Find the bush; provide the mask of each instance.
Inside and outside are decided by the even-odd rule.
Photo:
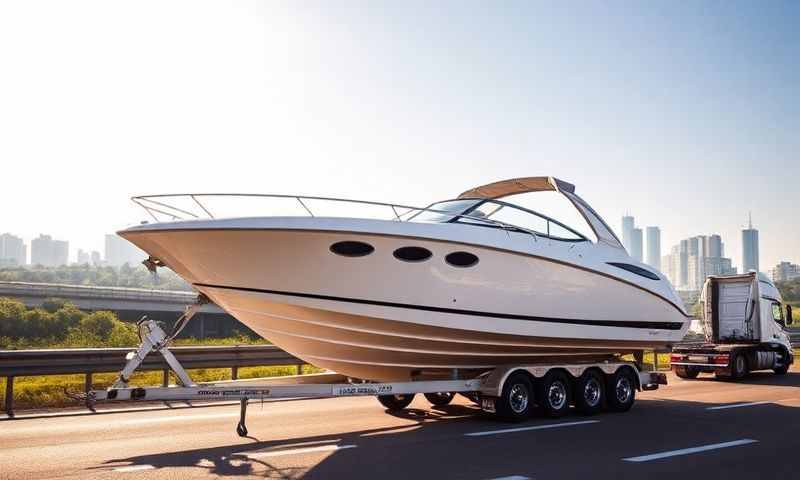
[[[72,304],[63,300],[49,299],[43,304],[43,308],[34,308],[28,309],[20,302],[5,298],[0,298],[0,348],[79,347],[119,347],[134,346],[138,344],[138,337],[134,326],[120,321],[113,312],[101,311],[90,313],[82,311]]]

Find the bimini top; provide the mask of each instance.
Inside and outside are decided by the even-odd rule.
[[[511,195],[525,193],[541,191],[554,191],[574,193],[575,189],[574,185],[563,181],[553,177],[524,177],[522,178],[510,179],[496,182],[473,188],[462,193],[458,198],[483,198],[496,199]]]
[[[496,199],[512,195],[532,192],[551,191],[557,192],[568,198],[594,231],[599,241],[611,246],[622,249],[622,244],[604,220],[582,199],[575,192],[575,185],[553,177],[541,176],[539,177],[525,177],[500,181],[473,188],[462,193],[458,198],[462,199],[473,198]]]

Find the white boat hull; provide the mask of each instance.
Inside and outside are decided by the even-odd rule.
[[[310,219],[301,227],[281,228],[280,218],[261,221],[258,228],[235,228],[217,223],[211,228],[187,222],[172,228],[136,227],[120,234],[163,262],[252,330],[305,361],[352,377],[384,381],[407,379],[418,374],[456,369],[485,369],[511,363],[526,363],[560,355],[584,355],[588,359],[664,345],[680,340],[689,326],[686,317],[663,290],[643,288],[626,279],[627,271],[615,276],[614,268],[583,255],[582,245],[532,241],[529,235],[493,231],[495,245],[484,240],[479,246],[453,237],[453,232],[487,230],[472,226],[447,225],[448,241],[438,238],[443,226],[374,221],[365,228],[363,222],[337,232],[321,228],[321,219]],[[329,246],[343,240],[363,241],[375,247],[374,253],[357,259],[332,254]],[[422,246],[434,253],[431,259],[417,264],[398,260],[391,253],[403,246]],[[478,256],[479,262],[471,268],[457,268],[444,263],[444,256],[455,251],[467,251]]]

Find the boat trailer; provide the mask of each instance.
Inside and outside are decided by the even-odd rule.
[[[366,396],[376,396],[389,410],[406,408],[415,394],[442,395],[448,400],[456,393],[460,393],[479,405],[482,410],[494,414],[500,414],[502,409],[508,412],[509,388],[505,388],[510,379],[526,377],[530,386],[534,380],[546,379],[551,371],[557,370],[576,379],[585,377],[589,370],[609,378],[626,370],[632,390],[653,390],[666,383],[666,375],[662,373],[641,371],[636,363],[621,360],[587,363],[540,364],[532,365],[508,365],[495,368],[470,378],[459,378],[461,372],[454,370],[450,379],[424,379],[398,382],[374,383],[350,378],[331,372],[315,375],[300,375],[292,377],[258,378],[196,384],[169,349],[169,345],[202,305],[210,301],[201,293],[196,303],[187,307],[185,313],[180,317],[168,336],[155,320],[143,317],[137,324],[141,344],[126,356],[126,363],[113,385],[105,390],[92,390],[84,394],[70,394],[73,398],[83,400],[91,410],[97,401],[239,401],[240,415],[236,430],[238,436],[247,436],[246,416],[248,402],[253,400]],[[179,385],[162,387],[130,387],[129,380],[146,356],[154,352],[161,354],[176,377]]]

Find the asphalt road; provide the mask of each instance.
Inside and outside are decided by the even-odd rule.
[[[239,412],[236,405],[69,416],[53,416],[0,421],[0,479],[51,478],[195,478],[241,476],[277,478],[384,478],[540,479],[700,478],[707,479],[800,478],[800,465],[796,460],[800,445],[800,370],[796,369],[783,377],[760,372],[737,384],[709,380],[682,381],[670,375],[670,385],[659,390],[640,394],[632,411],[624,414],[601,414],[587,418],[574,414],[558,420],[535,418],[521,424],[506,424],[487,418],[463,398],[444,408],[432,409],[421,395],[404,414],[386,414],[374,398],[366,397],[286,401],[250,404],[248,422],[251,438],[239,438],[234,431]]]

